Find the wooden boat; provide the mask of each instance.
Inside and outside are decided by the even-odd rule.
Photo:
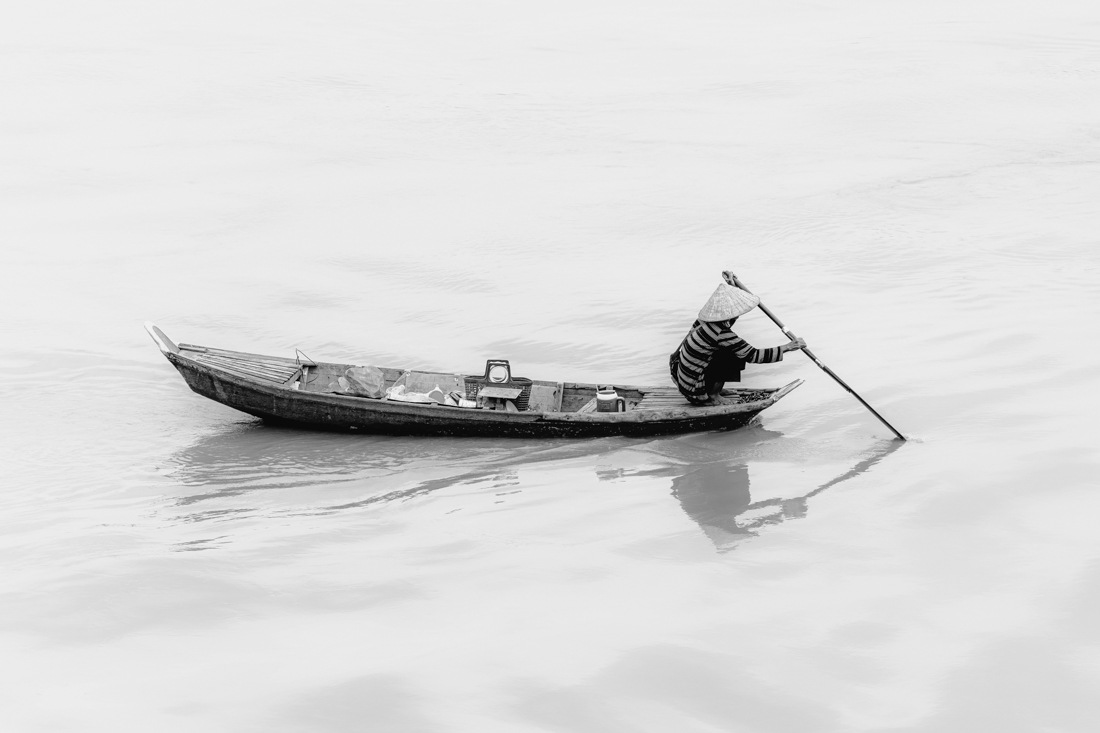
[[[508,437],[563,437],[642,436],[738,428],[803,383],[798,379],[780,388],[725,390],[722,395],[736,399],[736,403],[718,406],[695,406],[686,401],[675,387],[645,387],[613,385],[619,396],[625,398],[626,412],[600,412],[591,410],[598,387],[594,384],[532,380],[527,410],[515,412],[365,398],[342,393],[338,380],[351,365],[254,354],[186,344],[175,344],[155,324],[147,323],[146,328],[160,349],[196,393],[269,422],[308,428],[399,435],[491,436]],[[475,377],[382,368],[389,386],[403,374],[422,385],[438,384],[445,391]]]

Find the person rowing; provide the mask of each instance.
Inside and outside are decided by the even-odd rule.
[[[787,344],[761,349],[753,346],[733,332],[732,326],[740,316],[750,311],[760,303],[758,296],[727,283],[721,283],[699,313],[697,319],[677,350],[670,355],[669,364],[672,378],[679,390],[691,403],[699,405],[720,405],[729,402],[720,395],[727,381],[739,382],[745,363],[773,363],[781,361],[785,352],[799,350],[806,347],[805,340],[795,337]]]

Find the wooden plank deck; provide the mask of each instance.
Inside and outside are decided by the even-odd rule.
[[[633,411],[680,409],[687,407],[695,407],[674,387],[647,390],[644,394],[642,400],[633,407]]]

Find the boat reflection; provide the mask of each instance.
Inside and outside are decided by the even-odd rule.
[[[671,491],[685,513],[695,521],[719,551],[727,551],[765,526],[806,515],[809,499],[836,484],[862,474],[903,444],[898,441],[885,441],[868,452],[848,471],[795,497],[752,500],[750,470],[755,461],[788,461],[818,453],[819,447],[755,425],[734,431],[645,439],[608,438],[592,440],[535,441],[500,439],[412,438],[331,434],[245,423],[197,442],[173,456],[173,475],[181,489],[173,504],[183,512],[178,519],[188,523],[253,514],[262,502],[239,499],[255,492],[301,488],[312,489],[303,503],[301,495],[276,509],[285,514],[320,515],[397,502],[462,485],[484,484],[492,489],[519,484],[517,469],[548,461],[579,461],[578,467],[590,472],[593,463],[629,464],[627,457],[645,453],[644,468],[595,468],[599,480],[646,476],[671,478]]]
[[[373,436],[354,436],[271,426],[249,422],[198,440],[172,457],[172,476],[184,490],[174,501],[178,507],[268,490],[331,486],[356,482],[383,485],[388,477],[402,479],[414,470],[438,469],[447,476],[424,480],[402,490],[380,491],[364,500],[312,509],[334,511],[424,494],[462,482],[477,482],[515,465],[599,455],[631,442],[621,439],[529,441],[509,439]]]

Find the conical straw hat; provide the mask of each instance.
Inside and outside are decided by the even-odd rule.
[[[698,318],[701,321],[711,322],[724,321],[747,313],[759,304],[760,300],[757,296],[726,283],[721,283],[699,313]]]

